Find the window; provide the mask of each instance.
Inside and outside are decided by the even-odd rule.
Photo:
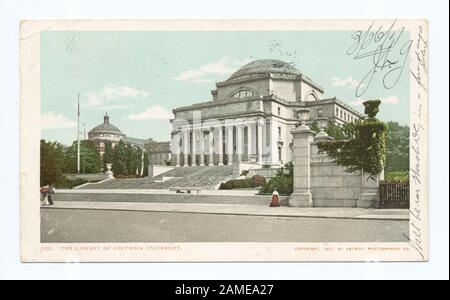
[[[248,90],[242,90],[237,92],[231,97],[236,98],[246,98],[254,96],[256,94],[252,91]]]
[[[318,109],[318,117],[322,117],[323,115],[323,110],[322,109]]]
[[[282,134],[282,132],[281,127],[278,127],[278,137],[281,138]]]
[[[344,111],[340,110],[340,117],[342,120],[343,116],[343,112]]]
[[[282,115],[281,114],[281,109],[282,108],[278,107],[278,116]]]
[[[340,115],[339,114],[339,110],[340,109],[336,108],[336,116]]]
[[[280,147],[278,147],[278,159],[281,163],[282,159],[282,148]]]

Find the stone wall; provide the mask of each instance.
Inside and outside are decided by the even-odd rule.
[[[149,165],[148,168],[148,176],[151,178],[159,175],[169,171],[175,168],[174,166],[160,165]]]
[[[87,174],[64,174],[65,178],[69,179],[67,180],[83,179],[91,182],[103,180],[107,178],[107,176],[103,173],[89,173]]]
[[[349,173],[345,172],[343,167],[331,162],[315,162],[311,164],[311,190],[314,206],[321,207],[356,207],[361,193],[361,175],[354,173]]]
[[[330,140],[331,138],[323,134],[319,134],[315,135],[306,125],[303,125],[292,131],[294,138],[294,158],[293,162],[294,166],[294,191],[289,200],[289,206],[312,207],[359,207],[366,208],[378,206],[378,191],[379,181],[383,179],[381,174],[372,179],[366,174],[362,174],[359,172],[352,173],[346,172],[344,167],[338,165],[332,161],[332,159],[325,154],[318,154],[317,142]]]

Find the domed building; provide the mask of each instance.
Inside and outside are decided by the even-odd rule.
[[[88,139],[94,142],[101,156],[103,156],[104,152],[105,142],[110,141],[113,147],[118,143],[119,143],[121,139],[125,137],[125,133],[124,135],[119,128],[110,123],[108,114],[106,112],[103,123],[95,127],[88,132]]]
[[[172,151],[174,163],[179,166],[186,165],[219,165],[243,162],[274,167],[280,166],[292,160],[292,136],[290,132],[299,122],[298,109],[307,108],[310,112],[310,123],[319,118],[327,117],[329,121],[339,124],[355,121],[364,115],[335,98],[324,99],[324,89],[291,64],[275,59],[264,59],[254,61],[242,67],[224,81],[216,83],[216,88],[211,91],[212,101],[204,102],[177,108],[173,110],[175,118],[171,121],[172,129]]]

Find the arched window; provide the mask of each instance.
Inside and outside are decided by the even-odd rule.
[[[305,101],[318,101],[319,99],[319,98],[315,91],[313,90],[311,90],[307,92],[305,96]]]
[[[255,96],[255,92],[252,91],[247,89],[243,89],[233,94],[232,98],[237,98],[241,99],[242,98],[246,98]]]

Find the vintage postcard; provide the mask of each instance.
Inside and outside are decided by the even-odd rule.
[[[23,262],[186,262],[357,261],[427,261],[429,257],[428,232],[428,30],[427,20],[368,20],[76,20],[22,21],[20,30],[21,120],[21,256]]]

